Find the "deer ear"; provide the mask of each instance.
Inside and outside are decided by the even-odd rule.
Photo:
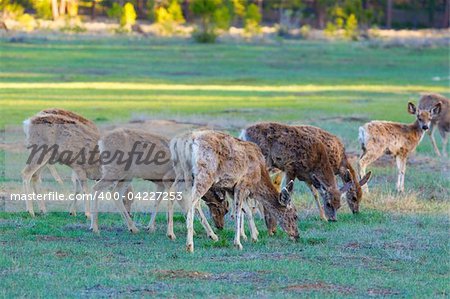
[[[286,184],[285,188],[282,188],[288,190],[292,190],[294,182],[292,179],[290,182]]]
[[[432,116],[436,116],[437,115],[441,112],[442,104],[443,103],[439,102],[431,109],[431,112]]]
[[[348,182],[344,184],[340,189],[341,194],[342,194],[348,191],[350,188],[352,184],[352,182]]]
[[[315,174],[312,174],[311,178],[312,180],[312,184],[313,182],[314,187],[324,189],[326,189],[326,185],[324,184],[323,183]]]
[[[369,180],[371,178],[371,174],[373,173],[369,172],[360,180],[359,185],[360,183],[360,187],[361,186],[365,185]]]
[[[412,102],[408,102],[408,111],[409,113],[414,115],[415,113],[416,115],[416,107]]]
[[[283,188],[281,192],[279,197],[279,201],[280,205],[284,206],[284,207],[288,206],[291,202],[291,197],[288,191],[285,186],[285,188]]]

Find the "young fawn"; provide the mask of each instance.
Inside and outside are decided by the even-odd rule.
[[[410,124],[406,124],[384,121],[372,121],[359,128],[359,140],[363,152],[359,160],[359,166],[360,176],[363,177],[366,172],[366,168],[384,154],[392,155],[396,160],[398,170],[397,189],[400,193],[404,191],[404,181],[406,166],[406,162],[408,157],[416,148],[422,139],[425,131],[429,130],[432,120],[440,114],[442,104],[439,102],[427,109],[418,109],[413,103],[408,102],[408,112],[416,116],[416,120]],[[365,190],[368,191],[367,185]]]

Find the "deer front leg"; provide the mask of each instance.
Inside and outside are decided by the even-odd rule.
[[[138,233],[139,231],[135,225],[134,221],[132,220],[123,203],[122,198],[126,191],[130,183],[129,181],[119,181],[113,190],[113,195],[116,191],[117,192],[119,193],[118,200],[114,200],[114,202],[120,213],[121,213],[122,217],[125,221],[130,232],[134,233]]]
[[[237,249],[242,250],[242,245],[240,241],[240,235],[241,225],[242,215],[243,203],[246,198],[248,198],[249,193],[247,192],[248,188],[247,188],[243,186],[236,186],[235,188],[234,195],[235,217],[235,234],[234,245]]]
[[[92,193],[93,197],[92,196],[93,204],[93,208],[91,212],[91,221],[90,230],[91,230],[95,233],[99,233],[98,222],[98,208],[99,204],[98,201],[98,197],[100,193],[108,189],[114,182],[109,181],[102,179],[101,178],[93,187]]]
[[[156,218],[158,211],[159,206],[161,202],[159,199],[159,197],[157,197],[157,198],[154,202],[152,212],[151,210],[151,215],[149,224],[148,224],[147,228],[149,232],[153,232],[156,230],[155,221],[156,223]],[[158,184],[156,186],[156,193],[161,192],[165,189],[164,188],[162,185]]]
[[[449,132],[444,132],[443,130],[439,133],[441,133],[442,139],[442,150],[443,156],[447,158],[448,156],[447,151],[447,147]]]
[[[318,209],[320,214],[320,218],[325,221],[329,221],[328,220],[326,216],[322,205],[319,198],[319,194],[317,190],[312,184],[308,183],[307,184],[312,193]]]
[[[244,203],[243,207],[246,215],[247,216],[250,230],[251,238],[253,242],[257,242],[259,233],[256,227],[253,216],[252,209],[247,205],[249,204]],[[243,222],[242,225],[243,227]]]
[[[204,214],[200,204],[201,204],[201,201],[198,201],[196,205],[196,209],[201,221],[201,223],[207,233],[208,237],[214,241],[218,241],[218,236],[216,235],[211,227],[208,222]]]
[[[437,156],[441,156],[441,154],[436,143],[435,137],[434,136],[434,132],[436,128],[436,126],[432,125],[431,124],[430,128],[427,133],[428,133],[429,136],[434,150],[437,155]]]
[[[167,235],[169,239],[174,240],[176,239],[176,237],[174,233],[173,222],[173,218],[174,210],[173,205],[174,207],[173,200],[170,200],[169,199],[167,209],[168,207],[167,216]]]
[[[397,190],[399,192],[404,192],[404,179],[406,167],[406,157],[398,156],[397,155],[396,159],[398,171]]]
[[[76,204],[77,200],[76,199],[81,190],[80,183],[76,174],[74,170],[73,172],[72,170],[71,179],[73,185],[74,195],[75,195],[69,207],[69,214],[72,216],[76,216],[77,211],[76,208]]]

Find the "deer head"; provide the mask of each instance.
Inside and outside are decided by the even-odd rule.
[[[353,214],[354,213],[359,213],[359,205],[362,199],[362,191],[361,187],[366,184],[369,180],[371,176],[371,172],[369,172],[361,179],[358,182],[355,177],[350,174],[350,171],[347,170],[345,177],[345,181],[350,182],[351,182],[350,188],[345,192],[345,196],[348,204]]]
[[[415,105],[411,102],[409,102],[408,105],[408,112],[413,115],[416,115],[416,118],[420,128],[424,131],[427,131],[430,127],[431,120],[435,117],[440,113],[442,107],[442,103],[440,102],[436,103],[431,109],[427,109],[421,110],[423,109],[417,109]]]
[[[319,179],[314,173],[311,177],[313,185],[318,191],[322,197],[325,215],[329,221],[337,221],[337,217],[336,214],[341,205],[340,201],[341,195],[349,190],[353,182],[346,183],[342,188],[338,190],[335,186],[331,184],[326,184],[320,177]]]

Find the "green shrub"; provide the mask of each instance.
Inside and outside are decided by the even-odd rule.
[[[51,0],[33,0],[33,6],[36,11],[36,15],[38,18],[47,19],[52,19],[53,15],[52,14]]]
[[[358,22],[355,15],[353,14],[352,14],[346,19],[345,29],[344,33],[346,38],[352,40],[357,40],[358,38],[359,33],[358,30]]]
[[[123,12],[123,9],[121,5],[117,3],[113,3],[111,7],[106,12],[109,18],[114,18],[112,19],[120,20],[121,17]]]
[[[216,12],[222,5],[222,0],[191,0],[190,8],[193,13],[199,20],[199,24],[197,29],[193,33],[193,37],[197,42],[206,43],[211,43],[215,42],[217,37],[216,28],[217,25],[214,16]]]
[[[336,33],[338,29],[335,24],[331,22],[327,22],[326,26],[324,30],[324,33],[327,37],[332,38],[336,36]]]
[[[22,29],[23,30],[28,31],[32,31],[36,26],[36,22],[33,16],[29,14],[24,14],[17,18],[18,23],[19,22]]]
[[[132,25],[134,25],[136,21],[137,15],[133,5],[129,2],[127,2],[124,6],[122,12],[122,14],[120,19],[120,23],[121,27],[130,30]]]
[[[231,21],[231,17],[230,12],[227,6],[224,5],[216,10],[214,14],[214,20],[216,24],[216,27],[223,30],[228,30],[230,26]]]
[[[176,32],[178,24],[182,24],[186,21],[183,16],[181,8],[177,1],[173,0],[167,9],[162,6],[155,10],[155,16],[156,22],[159,27],[160,34],[165,35],[171,35]]]
[[[300,29],[300,34],[302,38],[307,39],[310,37],[311,31],[311,26],[307,24],[305,25],[303,25]]]
[[[24,13],[24,9],[20,4],[14,3],[8,3],[3,6],[2,4],[3,13],[3,17],[6,19],[17,19],[23,15]]]
[[[254,4],[250,4],[247,8],[247,10],[245,16],[245,31],[250,34],[252,35],[260,33],[261,29],[260,24],[262,17],[258,6]]]

